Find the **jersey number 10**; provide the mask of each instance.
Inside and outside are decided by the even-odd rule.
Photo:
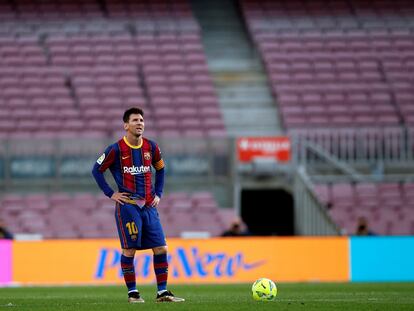
[[[126,226],[128,230],[130,235],[135,234],[139,233],[138,232],[138,229],[135,223],[136,222],[129,222],[125,224],[127,225]]]

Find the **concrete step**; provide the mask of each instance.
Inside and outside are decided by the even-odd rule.
[[[246,124],[255,125],[266,125],[279,124],[278,114],[276,108],[262,108],[254,106],[255,107],[243,107],[243,109],[231,108],[222,108],[223,115],[227,125],[248,125]]]
[[[248,38],[242,26],[237,26],[237,28],[227,28],[215,29],[211,31],[207,28],[203,29],[203,37],[202,39],[207,41],[210,40],[210,41],[219,38],[225,38],[229,39],[233,38],[237,38],[241,40],[245,40]]]
[[[219,54],[222,61],[234,62],[236,61],[241,63],[246,62],[251,62],[253,58],[256,62],[256,55],[254,51],[247,46],[238,50],[233,48],[229,46],[219,46],[217,45],[213,46],[209,46],[207,43],[205,46],[205,52],[208,58],[212,55],[216,61]]]
[[[200,21],[201,26],[204,28],[206,34],[207,33],[217,32],[218,35],[223,32],[224,33],[229,33],[233,32],[236,34],[240,32],[240,30],[243,30],[243,25],[238,23],[226,22],[228,21],[210,20],[212,21],[204,22]]]
[[[214,12],[206,11],[205,12],[197,13],[196,16],[197,20],[199,21],[202,26],[208,26],[225,25],[229,27],[239,27],[244,24],[238,19],[238,15],[235,13],[231,12],[225,13],[218,11]]]
[[[216,25],[221,23],[231,25],[229,26],[236,25],[240,25],[243,23],[242,22],[238,20],[238,15],[236,12],[232,12],[231,9],[226,12],[222,12],[222,10],[217,10],[211,11],[207,10],[196,12],[195,16],[201,25],[204,26]]]
[[[230,137],[253,136],[279,136],[284,134],[283,129],[279,128],[268,127],[258,128],[257,127],[253,128],[242,128],[244,129],[237,128],[233,128],[229,127],[225,129],[227,130],[227,132]]]
[[[234,6],[233,2],[231,1],[223,1],[225,0],[218,1],[208,0],[210,1],[206,1],[194,0],[196,1],[192,1],[191,5],[193,9],[197,14],[201,14],[205,12],[215,12],[218,14],[228,14],[229,12],[233,12]]]
[[[223,33],[218,36],[213,38],[214,37],[208,38],[203,38],[203,43],[206,47],[207,48],[211,47],[212,48],[216,48],[218,47],[222,49],[224,48],[232,50],[238,50],[246,48],[246,49],[251,50],[253,47],[248,40],[237,35],[235,35],[231,33]]]
[[[255,58],[250,59],[244,58],[232,58],[234,59],[226,58],[208,58],[207,62],[211,72],[229,72],[227,71],[236,72],[243,72],[251,70],[256,71],[258,67],[261,68],[261,62]]]
[[[220,103],[222,108],[236,108],[240,109],[244,108],[257,107],[266,108],[275,106],[273,100],[258,100],[253,97],[244,98],[240,98],[238,97],[236,98],[219,98]]]
[[[237,69],[243,68],[254,69],[254,66],[256,66],[256,62],[254,53],[252,51],[244,50],[233,51],[221,48],[215,49],[207,49],[205,54],[207,55],[208,63],[212,65],[214,69],[221,68],[225,69],[226,68],[239,68]],[[221,66],[222,63],[225,63],[225,67]],[[251,64],[253,60],[254,64]],[[227,66],[230,65],[231,67]]]
[[[255,85],[260,84],[264,85],[267,84],[267,77],[260,71],[256,70],[242,71],[222,71],[212,72],[212,76],[214,83],[217,87],[236,85],[251,85],[251,84]]]
[[[245,98],[249,97],[254,98],[259,101],[263,100],[264,101],[273,101],[273,98],[269,91],[267,85],[261,84],[249,84],[245,85],[233,84],[234,85],[223,86],[218,89],[218,94],[220,98]]]
[[[250,105],[252,103],[257,103],[262,107],[264,106],[273,107],[275,106],[273,97],[269,94],[267,90],[263,92],[254,92],[250,93],[247,91],[243,91],[238,93],[226,92],[219,88],[217,92],[220,100],[223,104],[223,106],[234,106],[239,107],[244,104]]]
[[[240,122],[237,124],[227,124],[226,122],[226,130],[229,132],[235,132],[235,133],[239,132],[248,131],[250,132],[255,131],[260,131],[263,135],[264,133],[265,132],[281,132],[283,131],[282,127],[277,124],[270,124],[272,123],[265,124],[259,123],[261,124],[255,123],[257,124],[249,124]]]
[[[242,18],[239,14],[236,0],[195,0],[191,2],[196,17],[201,25],[202,35],[202,40],[207,58],[208,65],[217,91],[227,130],[230,135],[276,135],[281,132],[278,112],[271,93],[261,59],[247,35]]]

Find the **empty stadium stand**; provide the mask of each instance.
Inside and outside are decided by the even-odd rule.
[[[4,195],[0,201],[0,217],[15,234],[39,234],[44,238],[109,238],[116,237],[116,229],[114,217],[114,203],[103,195],[98,195],[87,193],[78,193],[74,194],[62,193],[45,194],[40,192],[26,195],[14,194]],[[236,217],[233,209],[219,208],[212,194],[208,192],[203,191],[193,193],[177,192],[166,195],[161,201],[158,209],[167,237],[178,237],[184,232],[207,232],[212,236],[219,236]]]
[[[414,216],[413,209],[414,183],[359,183],[355,184],[343,183],[335,183],[333,184],[319,184],[315,186],[315,191],[322,202],[330,205],[329,212],[334,221],[340,226],[345,234],[355,234],[358,217],[365,217],[372,231],[379,235],[410,235],[414,234]]]
[[[386,127],[412,124],[411,101],[413,97],[412,73],[414,56],[414,42],[411,30],[413,4],[409,1],[352,1],[241,1],[249,30],[261,53],[266,66],[274,94],[280,107],[286,129],[325,127]]]
[[[121,115],[126,108],[137,105],[144,108],[147,126],[146,136],[172,142],[166,149],[179,158],[186,147],[176,142],[176,138],[188,137],[200,142],[204,139],[229,137],[230,130],[226,130],[215,87],[211,78],[201,38],[200,26],[186,0],[158,0],[154,1],[114,0],[0,0],[0,139],[8,143],[0,145],[0,171],[2,175],[14,178],[3,163],[25,155],[54,158],[51,181],[64,177],[64,170],[57,167],[62,159],[75,155],[85,163],[109,141],[123,134]],[[266,110],[280,113],[284,129],[301,147],[305,141],[339,161],[352,165],[379,166],[393,161],[402,167],[414,157],[414,4],[408,0],[285,0],[275,1],[241,0],[239,4],[247,29],[264,65],[277,109]],[[45,192],[32,194],[2,194],[0,201],[0,215],[15,233],[38,233],[47,238],[79,238],[116,237],[112,202],[103,196],[90,193],[64,193],[59,191],[50,195]],[[354,234],[358,217],[365,216],[374,232],[389,235],[414,234],[412,182],[340,182],[334,178],[327,183],[317,183],[315,190],[320,202],[329,207],[328,213],[345,234]],[[215,236],[222,232],[235,217],[234,209],[220,209],[211,192],[184,191],[172,192],[163,199],[159,211],[168,236],[180,236],[183,231],[206,231]],[[228,153],[203,155],[204,147],[195,143],[190,146],[201,154],[190,154],[196,159],[199,155],[218,159],[206,174],[220,170],[220,163],[228,161]],[[295,150],[294,158],[304,156],[308,166],[320,164],[319,154],[312,158],[308,149]],[[249,119],[253,124],[261,122],[248,114],[231,118],[236,123]],[[31,144],[13,144],[17,139],[34,139]],[[266,99],[266,105],[274,105],[270,95],[256,97]],[[229,144],[223,140],[218,148],[227,148]],[[219,178],[233,173],[221,172]],[[245,29],[236,29],[235,33],[244,33]],[[291,183],[290,175],[282,182]],[[78,138],[90,139],[79,143]],[[236,87],[227,93],[238,92]],[[203,166],[213,163],[205,160]],[[263,127],[267,124],[262,116]],[[200,163],[187,165],[191,168]]]
[[[140,106],[145,109],[149,136],[220,137],[226,136],[225,129],[216,94],[208,71],[197,25],[186,1],[161,1],[146,3],[107,1],[103,7],[98,1],[48,1],[38,5],[30,1],[17,1],[15,6],[3,4],[0,9],[4,18],[0,24],[0,84],[3,91],[0,99],[1,117],[0,137],[32,136],[41,137],[113,137],[122,129],[121,114],[127,107]]]
[[[410,1],[366,0],[304,1],[266,1],[244,0],[240,2],[248,30],[260,53],[268,74],[270,84],[287,132],[295,136],[300,143],[307,141],[341,161],[352,164],[381,160],[403,163],[411,152],[413,101],[414,97],[413,78],[414,53],[413,14],[414,4]],[[328,213],[347,235],[355,233],[357,220],[360,216],[365,216],[374,231],[380,234],[412,234],[414,228],[409,191],[411,184],[366,183],[362,184],[335,183],[334,179],[328,184],[318,184],[315,189],[323,203],[333,205]],[[312,165],[312,157],[307,154],[307,163]]]
[[[122,135],[122,113],[127,107],[138,106],[144,108],[147,126],[146,135],[152,138],[187,137],[197,139],[207,137],[226,137],[226,132],[200,39],[199,28],[187,1],[109,1],[76,0],[37,1],[17,0],[0,2],[0,139],[42,139],[42,144],[10,144],[9,151],[16,155],[28,155],[40,157],[54,157],[57,151],[68,156],[90,156],[103,148],[103,139],[114,139]],[[73,238],[114,237],[116,233],[113,218],[113,204],[107,198],[89,193],[56,193],[49,195],[45,192],[26,195],[8,194],[2,196],[0,214],[14,233],[40,234],[46,238]],[[219,209],[211,193],[203,192],[190,193],[181,192],[172,194],[163,199],[159,210],[168,236],[179,236],[182,231],[206,231],[213,235],[219,235],[234,218],[233,210]],[[73,139],[92,138],[72,144]],[[176,212],[181,217],[172,217]]]

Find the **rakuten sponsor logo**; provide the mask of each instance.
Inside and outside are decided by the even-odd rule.
[[[128,173],[132,175],[135,175],[142,174],[150,172],[150,166],[144,166],[142,165],[138,167],[136,166],[128,167],[124,167],[123,170],[124,173]]]

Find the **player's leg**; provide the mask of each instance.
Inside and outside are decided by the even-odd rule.
[[[162,293],[162,292],[167,290],[168,271],[167,248],[166,246],[159,246],[161,247],[156,247],[152,249],[153,251],[153,265],[157,283],[157,286],[158,294]]]
[[[167,290],[168,270],[167,250],[167,246],[161,246],[159,247],[155,247],[151,250],[153,250],[153,262],[157,283],[157,288],[158,288],[156,300],[158,302],[184,302],[185,299],[175,296],[171,291]]]
[[[136,287],[136,277],[135,272],[134,259],[136,248],[140,248],[140,234],[142,223],[138,214],[136,211],[135,206],[127,204],[122,205],[116,204],[115,215],[117,227],[122,249],[121,261],[121,268],[126,286],[128,290],[128,302],[133,303],[140,303],[144,302],[139,293]]]
[[[181,302],[185,300],[183,298],[175,297],[172,292],[167,290],[168,272],[168,261],[166,241],[158,213],[156,208],[145,208],[146,212],[142,219],[143,221],[143,225],[142,244],[143,248],[151,248],[153,251],[153,264],[157,282],[157,302]]]
[[[128,302],[133,303],[140,303],[144,302],[139,293],[136,287],[136,281],[135,268],[134,263],[135,249],[122,249],[121,262],[121,269],[123,274],[124,280],[128,290]]]

